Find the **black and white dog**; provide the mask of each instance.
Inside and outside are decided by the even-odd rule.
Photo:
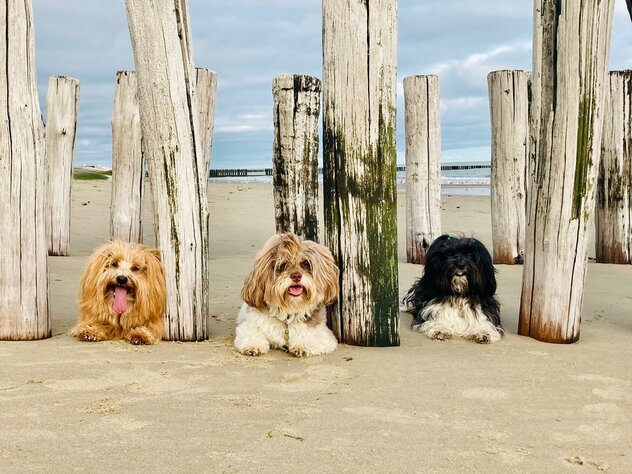
[[[483,244],[474,238],[456,237],[442,235],[433,242],[427,251],[423,276],[413,285],[403,300],[408,310],[413,314],[412,329],[425,334],[432,339],[441,340],[449,339],[453,336],[460,336],[479,343],[490,343],[500,340],[504,332],[500,320],[500,306],[495,294],[497,285],[491,256]]]

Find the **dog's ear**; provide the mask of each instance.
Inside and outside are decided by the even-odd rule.
[[[331,252],[328,248],[315,242],[307,240],[303,242],[307,250],[307,254],[312,267],[312,275],[317,286],[323,292],[325,305],[329,305],[337,300],[339,292],[339,270]]]
[[[254,265],[252,269],[245,279],[240,295],[243,301],[252,307],[263,310],[266,308],[265,297],[266,289],[272,285],[274,280],[274,267],[278,245],[283,242],[283,236],[275,235],[265,243],[263,247],[256,255]]]
[[[481,278],[481,282],[485,287],[488,293],[492,296],[496,291],[497,285],[495,276],[496,270],[493,265],[492,257],[486,247],[479,241],[475,239],[471,239],[470,243],[471,249],[476,253],[477,265]]]
[[[155,248],[147,247],[147,249],[145,249],[159,261],[163,261],[161,259],[161,254],[159,249]]]
[[[86,264],[84,271],[80,280],[80,290],[83,291],[90,287],[91,288],[96,286],[96,282],[99,276],[108,265],[112,255],[112,243],[107,243],[97,248],[91,255]]]

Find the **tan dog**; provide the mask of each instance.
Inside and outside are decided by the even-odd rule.
[[[302,240],[295,234],[286,233],[272,236],[257,255],[253,269],[245,280],[241,295],[244,302],[237,319],[235,346],[240,353],[253,356],[264,354],[271,348],[276,349],[286,348],[289,352],[298,357],[328,353],[336,350],[337,340],[326,324],[326,306],[338,298],[339,272],[329,248],[308,240]]]
[[[72,330],[72,335],[83,341],[101,341],[111,339],[124,339],[134,344],[154,344],[161,340],[164,327],[164,315],[166,304],[166,286],[159,251],[141,244],[114,241],[98,248],[89,259],[80,282],[79,308],[78,323]]]

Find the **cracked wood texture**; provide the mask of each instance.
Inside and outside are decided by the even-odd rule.
[[[593,222],[603,116],[604,94],[607,77],[613,6],[613,0],[536,0],[534,8],[534,31],[531,116],[530,121],[530,160],[528,167],[531,177],[528,196],[525,260],[518,333],[542,341],[556,343],[571,343],[579,340],[581,312],[589,243]]]
[[[46,224],[48,248],[48,255],[65,256],[69,255],[71,211],[71,188],[75,150],[80,88],[79,80],[73,78],[61,76],[54,76],[49,79],[47,97],[47,113],[45,130],[47,191],[46,214]]]
[[[198,120],[199,125],[198,129],[201,137],[201,144],[204,161],[203,169],[205,170],[208,182],[209,171],[212,151],[212,142],[214,127],[215,106],[217,85],[217,73],[208,69],[202,68],[196,68],[196,88],[198,108]]]
[[[318,241],[318,123],[320,108],[321,81],[314,77],[302,75],[279,75],[273,79],[273,91],[274,105],[273,109],[274,127],[273,164],[275,217],[277,233],[292,232],[306,239]]]
[[[131,242],[142,242],[143,238],[142,221],[142,208],[145,180],[145,167],[143,152],[136,74],[132,71],[120,71],[116,73],[115,95],[112,119],[112,186],[110,216],[110,238]]]
[[[340,267],[341,288],[338,303],[332,306],[329,313],[329,324],[339,340],[347,344],[371,346],[399,346],[398,278],[396,211],[396,151],[395,147],[396,111],[396,26],[397,0],[323,0],[323,70],[324,200],[325,240]]]
[[[488,83],[492,137],[491,158],[491,212],[493,251],[493,262],[497,264],[523,264],[524,256],[527,189],[526,190],[529,133],[529,117],[528,94],[529,72],[502,70],[491,72],[488,76]]]
[[[596,209],[596,261],[602,263],[627,264],[632,263],[632,127],[632,70],[610,72],[604,112],[604,118]]]
[[[136,68],[144,156],[147,162],[153,198],[155,231],[164,267],[167,287],[167,311],[164,337],[169,340],[190,341],[203,340],[208,337],[209,303],[208,244],[209,232],[207,200],[207,173],[199,128],[196,83],[186,1],[174,0],[151,2],[140,0],[126,0],[127,15]]]
[[[36,86],[32,5],[30,0],[2,0],[0,4],[0,23],[3,29],[0,33],[0,50],[3,56],[0,65],[0,340],[31,340],[51,337],[51,324],[48,303],[47,252],[45,213],[45,154],[44,132]]]
[[[407,263],[424,264],[427,250],[432,242],[441,234],[441,183],[440,178],[441,162],[440,90],[438,77],[434,75],[405,77],[403,81],[405,112],[406,156],[406,237]]]

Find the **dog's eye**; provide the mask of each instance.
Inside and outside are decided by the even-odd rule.
[[[111,263],[111,267],[116,268],[120,267],[119,266],[119,263],[115,261]]]
[[[309,261],[305,260],[301,262],[300,267],[309,272],[311,272],[311,265]]]
[[[140,267],[135,265],[136,266],[132,266],[131,269],[133,272],[137,272],[140,271]]]
[[[286,263],[282,263],[277,266],[277,271],[279,272],[283,272],[287,269],[287,265]]]

